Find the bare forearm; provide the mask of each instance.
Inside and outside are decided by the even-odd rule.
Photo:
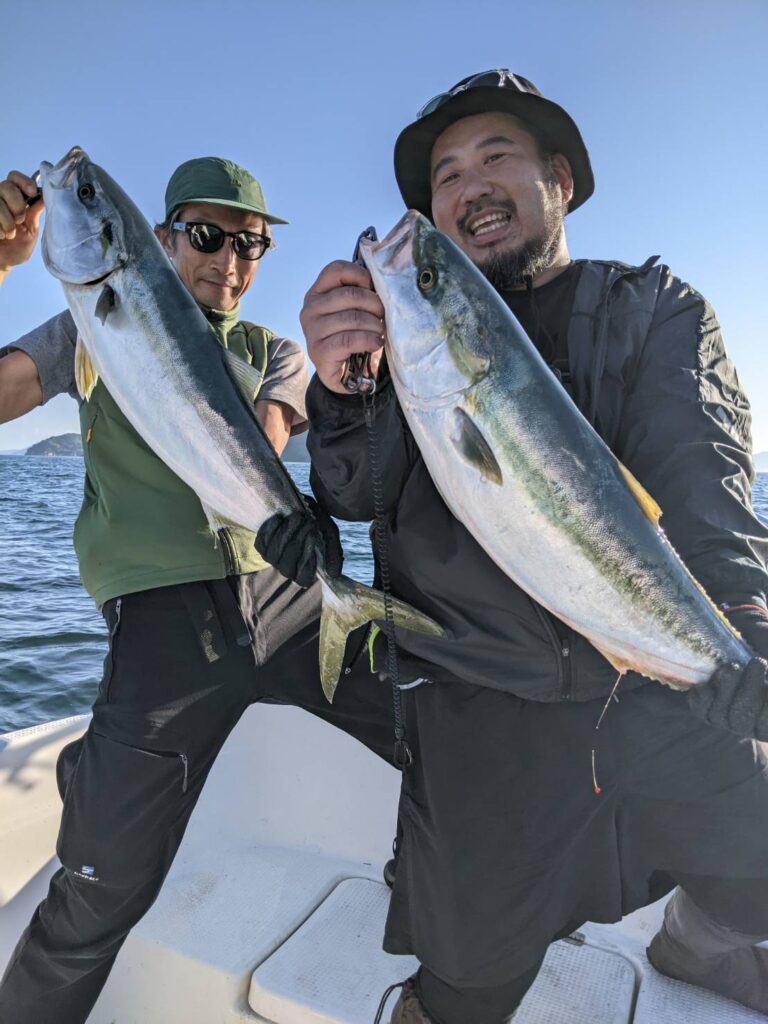
[[[269,400],[257,400],[255,407],[258,420],[268,439],[279,456],[282,454],[291,435],[291,428],[294,412],[287,404]]]
[[[43,399],[42,388],[35,363],[25,352],[14,351],[0,359],[0,423],[4,423],[22,416],[41,404]]]

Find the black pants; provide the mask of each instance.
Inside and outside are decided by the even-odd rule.
[[[685,696],[651,682],[612,701],[597,733],[595,727],[605,702],[542,704],[468,684],[436,682],[406,692],[409,740],[416,760],[404,777],[400,809],[403,833],[384,946],[392,954],[412,953],[441,980],[458,989],[502,988],[538,964],[553,939],[590,921],[612,922],[660,897],[679,883],[706,914],[732,929],[749,934],[768,934],[768,744],[754,744],[704,724],[690,714]]]
[[[0,987],[0,1024],[77,1024],[87,1019],[127,934],[153,904],[175,855],[214,759],[243,712],[253,701],[268,700],[300,706],[345,730],[390,762],[394,737],[389,689],[364,670],[340,686],[333,705],[327,705],[318,681],[318,587],[303,591],[269,569],[249,577],[159,588],[108,602],[104,610],[110,632],[110,648],[89,728],[84,737],[61,752],[58,775],[65,802],[57,848],[63,867],[53,876],[47,896],[18,943]],[[348,661],[363,639],[358,634],[347,645]]]
[[[540,960],[536,965],[506,984],[485,988],[459,988],[448,984],[423,966],[417,974],[415,983],[416,992],[422,1005],[427,1011],[434,1024],[506,1024],[534,982],[541,965]]]

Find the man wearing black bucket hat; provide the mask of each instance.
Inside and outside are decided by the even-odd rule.
[[[448,639],[401,638],[401,676],[428,681],[402,692],[413,764],[403,776],[400,849],[385,942],[390,953],[416,953],[423,967],[404,986],[391,1024],[498,1024],[509,1019],[538,972],[549,943],[588,921],[613,921],[677,887],[648,956],[662,973],[710,988],[768,1014],[768,951],[755,945],[768,936],[768,754],[755,739],[768,740],[766,663],[757,657],[743,673],[727,667],[688,697],[629,673],[599,735],[600,784],[580,768],[595,743],[595,727],[617,673],[587,641],[528,598],[496,566],[441,501],[399,408],[381,356],[385,312],[363,267],[339,261],[325,268],[307,295],[301,319],[317,373],[307,393],[314,489],[320,501],[339,518],[370,519],[373,513],[363,403],[341,383],[350,353],[369,352],[377,381],[376,418],[392,589],[448,627]],[[404,199],[456,242],[493,283],[584,415],[664,509],[666,532],[675,548],[758,654],[768,655],[766,530],[751,513],[750,413],[709,304],[662,265],[569,259],[563,219],[592,196],[594,182],[587,149],[571,117],[521,76],[501,68],[471,76],[428,102],[396,141],[394,170]]]

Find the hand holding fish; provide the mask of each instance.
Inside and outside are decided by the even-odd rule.
[[[276,513],[266,520],[258,530],[255,545],[262,557],[287,578],[306,588],[312,585],[317,574],[318,564],[317,551],[322,551],[324,568],[330,577],[340,576],[343,562],[343,553],[338,528],[329,514],[310,496],[304,495],[304,499],[313,514],[310,518],[303,509],[286,514]]]
[[[768,663],[761,658],[755,658],[745,667],[728,664],[719,667],[709,682],[693,687],[687,694],[688,704],[693,714],[714,726],[728,730],[744,738],[767,742],[768,738]]]
[[[384,342],[384,306],[372,288],[371,277],[365,268],[346,261],[335,261],[325,267],[306,295],[300,318],[310,357],[316,368],[319,378],[329,390],[342,394],[348,393],[341,381],[347,360],[352,353],[372,352],[371,365],[373,373],[377,373]]]
[[[0,183],[0,275],[4,276],[14,267],[26,262],[32,254],[36,245],[39,232],[39,226],[44,206],[40,201],[29,207],[29,200],[37,196],[38,188],[34,179],[17,171],[11,171],[7,178]]]

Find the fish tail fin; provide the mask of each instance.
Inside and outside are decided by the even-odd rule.
[[[383,593],[344,576],[330,577],[325,572],[319,572],[322,589],[322,607],[320,625],[320,674],[323,691],[328,701],[332,701],[341,674],[347,637],[355,629],[372,620],[385,620],[386,616]],[[391,598],[391,604],[395,625],[426,635],[443,636],[445,631],[433,620],[399,599]]]

